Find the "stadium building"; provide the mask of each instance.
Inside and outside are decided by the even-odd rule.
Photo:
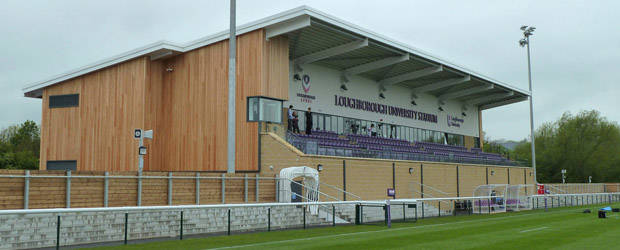
[[[529,92],[488,77],[308,7],[304,6],[237,27],[236,86],[236,174],[278,175],[282,169],[294,166],[306,166],[318,170],[321,182],[343,191],[324,191],[329,195],[344,199],[354,194],[366,199],[385,199],[387,188],[394,188],[398,197],[420,197],[426,186],[456,196],[469,196],[477,186],[487,184],[533,184],[532,172],[499,155],[482,152],[482,111],[527,100]],[[227,171],[228,30],[185,44],[160,41],[31,85],[24,89],[25,96],[42,100],[40,169],[103,172],[138,172],[138,141],[134,137],[134,129],[154,130],[153,139],[144,142],[148,151],[144,159],[144,172],[186,172],[223,173]],[[299,132],[289,130],[288,108],[292,105],[298,117]],[[307,135],[305,113],[308,108],[312,109],[312,133]]]

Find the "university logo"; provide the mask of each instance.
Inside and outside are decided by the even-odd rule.
[[[302,86],[305,93],[308,93],[310,90],[310,77],[306,74],[304,74],[302,78]]]
[[[447,123],[448,127],[462,127],[460,126],[464,123],[464,119],[459,118],[455,116],[449,115],[447,115]]]

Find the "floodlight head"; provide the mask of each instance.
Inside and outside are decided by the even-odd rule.
[[[438,108],[439,111],[444,111],[444,110],[440,105]]]
[[[411,104],[415,106],[418,104],[414,101],[416,100],[411,100]]]
[[[520,41],[519,39],[519,44],[522,48],[523,47],[528,43],[526,39],[522,39]]]
[[[340,89],[344,91],[347,91],[348,89],[346,85],[345,84],[341,84]]]
[[[527,25],[523,25],[519,28],[523,31],[524,31],[529,27]]]
[[[379,96],[381,99],[385,99],[385,95],[382,93],[380,93]]]
[[[464,112],[461,113],[464,117],[468,115]]]

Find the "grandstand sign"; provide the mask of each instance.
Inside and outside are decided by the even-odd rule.
[[[289,99],[282,103],[286,106],[293,105],[296,110],[305,110],[310,107],[315,114],[327,115],[324,120],[318,122],[317,126],[330,124],[332,128],[342,126],[339,120],[332,118],[337,117],[382,123],[400,125],[421,129],[470,136],[479,137],[479,119],[478,109],[455,100],[444,100],[442,106],[443,111],[439,111],[437,104],[438,100],[436,96],[420,92],[412,104],[411,88],[400,84],[387,86],[385,90],[381,91],[376,81],[359,76],[351,76],[346,84],[347,88],[342,88],[342,72],[315,64],[304,65],[303,72],[299,72],[290,76],[288,92]],[[452,115],[448,123],[448,114]],[[383,93],[383,98],[378,94]],[[333,116],[330,120],[329,116]]]
[[[448,127],[460,127],[463,125],[464,121],[464,119],[459,118],[455,116],[449,115],[447,117],[447,123]]]
[[[388,105],[374,102],[367,101],[355,98],[346,97],[337,95],[334,95],[335,105],[360,110],[395,116],[417,120],[422,121],[433,123],[437,123],[437,115],[407,109]]]

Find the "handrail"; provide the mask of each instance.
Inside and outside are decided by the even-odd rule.
[[[296,184],[297,184],[308,189],[309,189],[314,192],[315,191],[319,194],[321,194],[337,201],[341,201],[340,200],[334,197],[328,195],[319,191],[318,189],[314,189],[303,184],[295,181],[291,179],[282,178]]]
[[[357,198],[359,199],[357,200],[361,200],[363,199],[359,196],[347,191],[341,189],[333,185],[327,184],[328,183],[318,182],[322,185],[325,185],[331,188],[336,189],[336,190],[344,193],[345,194],[353,196]]]
[[[418,184],[424,187],[427,187],[437,192],[447,195],[449,195],[449,193],[443,191],[429,185],[425,184],[412,180],[409,182],[412,182],[416,184]]]

